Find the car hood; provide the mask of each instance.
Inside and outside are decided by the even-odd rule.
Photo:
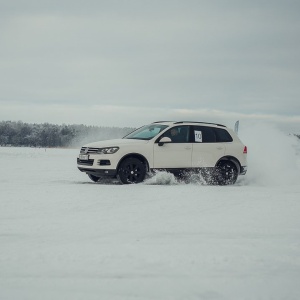
[[[130,145],[134,144],[139,145],[146,144],[150,141],[146,140],[128,139],[113,139],[111,140],[106,140],[90,143],[83,146],[84,147],[98,148],[105,147],[112,147]]]

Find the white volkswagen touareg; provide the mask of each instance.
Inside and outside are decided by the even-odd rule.
[[[164,170],[179,176],[192,172],[200,173],[208,184],[228,185],[236,182],[238,175],[244,175],[247,170],[247,148],[240,140],[235,132],[223,125],[211,123],[184,121],[179,122],[169,121],[160,121],[139,128],[121,139],[115,139],[96,142],[88,144],[82,147],[77,159],[77,165],[79,170],[86,173],[92,181],[96,182],[107,176],[116,177],[124,184],[142,182],[149,171]]]

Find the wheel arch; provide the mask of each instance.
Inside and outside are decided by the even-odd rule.
[[[125,159],[132,158],[136,158],[140,160],[144,163],[146,167],[146,170],[148,173],[149,169],[149,163],[147,159],[142,154],[136,153],[129,153],[125,155],[119,160],[119,161],[117,165],[117,168],[116,168],[118,171],[121,164]]]
[[[221,157],[217,162],[215,166],[215,167],[222,161],[229,161],[234,163],[237,169],[239,175],[241,170],[241,165],[238,159],[232,156],[223,156],[225,157]]]

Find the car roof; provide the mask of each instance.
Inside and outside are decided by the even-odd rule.
[[[157,124],[157,123],[161,124],[161,123],[170,125],[173,124],[175,125],[180,124],[197,124],[212,125],[224,127],[226,127],[225,125],[216,123],[203,122],[195,121],[155,121],[157,122],[153,122],[153,124]]]

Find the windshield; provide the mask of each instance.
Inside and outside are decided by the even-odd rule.
[[[149,140],[156,136],[166,128],[169,126],[165,125],[157,124],[152,124],[150,125],[144,126],[134,131],[128,135],[123,138],[126,139],[134,139]]]

